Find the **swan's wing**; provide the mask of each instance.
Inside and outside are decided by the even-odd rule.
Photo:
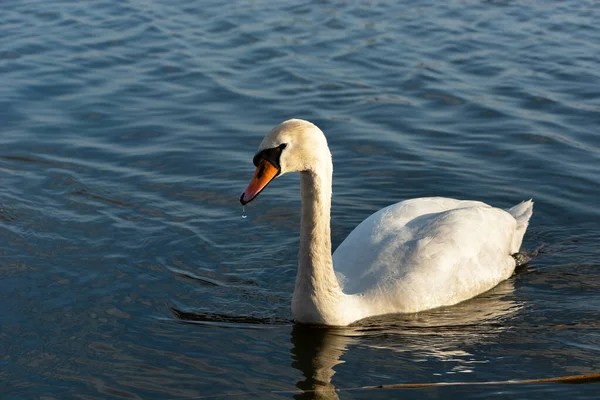
[[[411,238],[411,232],[403,229],[407,223],[423,215],[438,213],[457,208],[478,206],[490,207],[483,203],[474,201],[464,201],[447,198],[434,197],[411,199],[391,205],[378,211],[370,216],[358,225],[339,246],[333,254],[334,269],[344,284],[345,289],[349,289],[348,283],[350,279],[355,286],[357,281],[369,271],[370,267],[376,263],[377,259],[381,259],[381,253],[386,249],[391,250],[391,245],[395,248],[402,246]],[[398,266],[401,260],[397,259],[392,261],[394,266]]]
[[[470,202],[440,198],[425,198],[405,201],[383,209],[368,218],[356,228],[338,248],[333,256],[334,268],[345,277],[344,292],[350,294],[362,294],[376,297],[390,307],[395,303],[401,303],[395,311],[414,311],[446,304],[453,304],[489,289],[511,274],[515,265],[509,251],[517,221],[507,212],[479,202]]]

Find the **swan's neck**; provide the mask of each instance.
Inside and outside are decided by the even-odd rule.
[[[301,186],[302,206],[299,262],[292,306],[294,317],[298,322],[321,324],[331,324],[331,320],[337,313],[339,301],[343,295],[333,268],[331,246],[330,212],[332,189],[332,168],[330,164],[317,172],[307,171],[301,173]]]

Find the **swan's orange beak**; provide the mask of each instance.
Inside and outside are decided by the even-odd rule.
[[[253,177],[250,183],[240,197],[240,201],[243,206],[253,200],[270,182],[274,178],[278,175],[279,171],[275,166],[265,159],[261,159],[257,166]]]

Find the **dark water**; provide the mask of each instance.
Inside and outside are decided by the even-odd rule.
[[[462,399],[515,398],[598,398],[600,384],[566,385],[555,384],[471,386],[330,392],[326,389],[400,383],[496,381],[600,373],[600,3],[593,1],[532,2],[455,0],[447,2],[249,1],[2,1],[0,17],[0,398],[193,399],[219,395],[223,398]],[[289,117],[310,119],[326,132],[334,158],[333,240],[335,246],[372,211],[405,198],[434,195],[483,200],[504,208],[530,197],[537,203],[524,246],[530,250],[545,245],[532,264],[490,292],[458,306],[415,315],[382,317],[345,329],[315,329],[291,324],[290,300],[295,278],[299,223],[298,176],[282,177],[247,208],[248,218],[242,219],[238,198],[253,172],[251,160],[259,141],[272,126]]]

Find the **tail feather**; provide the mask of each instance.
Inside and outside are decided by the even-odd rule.
[[[511,208],[507,210],[515,219],[517,223],[517,226],[512,240],[511,247],[511,253],[518,253],[521,246],[524,235],[533,212],[533,202],[531,199],[527,201],[524,201]]]

